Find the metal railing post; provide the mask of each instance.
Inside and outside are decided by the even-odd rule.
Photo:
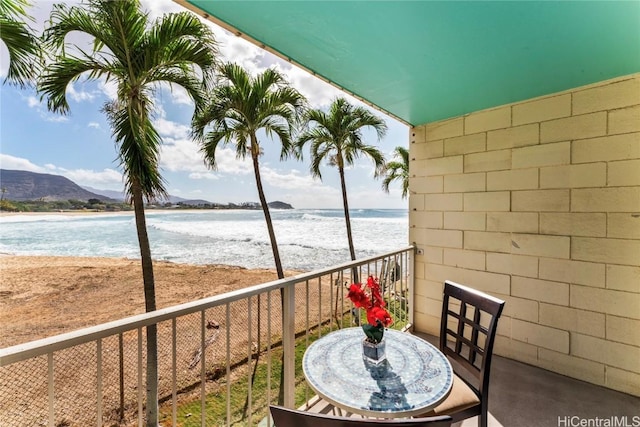
[[[47,353],[48,377],[48,427],[55,427],[55,415],[54,404],[55,400],[54,383],[54,363],[53,352]]]
[[[290,408],[294,408],[295,402],[295,285],[291,284],[284,287],[283,326],[283,356],[284,384],[284,406]]]
[[[415,262],[416,248],[417,247],[413,246],[413,250],[406,254],[408,258],[408,270],[406,275],[408,284],[407,296],[408,306],[408,325],[410,329],[413,329],[414,319],[414,315],[415,283]]]
[[[103,371],[102,363],[103,365],[102,354],[102,339],[98,339],[96,347],[97,358],[96,362],[97,366],[96,373],[97,392],[96,396],[97,402],[97,427],[102,427],[103,423],[103,374],[102,369]]]
[[[124,390],[124,351],[123,334],[119,332],[118,337],[118,345],[119,359],[118,363],[119,367],[119,407],[118,411],[119,417],[119,421],[124,421],[124,415],[125,399]]]

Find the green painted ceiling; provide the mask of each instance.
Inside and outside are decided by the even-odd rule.
[[[194,10],[199,10],[298,64],[410,124],[416,125],[461,115],[483,109],[560,91],[595,82],[640,71],[640,1],[317,1],[228,1],[174,0]]]

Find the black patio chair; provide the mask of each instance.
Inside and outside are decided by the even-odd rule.
[[[271,405],[270,410],[274,421],[275,427],[362,427],[371,426],[400,427],[450,427],[452,422],[451,416],[438,416],[434,417],[393,420],[383,419],[352,418],[340,417],[331,415],[314,413],[290,409],[275,405]]]
[[[449,281],[445,281],[441,322],[439,349],[450,359],[455,374],[452,390],[447,398],[431,411],[422,416],[450,415],[455,423],[474,416],[479,416],[478,427],[487,427],[488,419],[488,404],[490,377],[490,371],[494,342],[498,321],[504,306],[504,301],[474,289]]]

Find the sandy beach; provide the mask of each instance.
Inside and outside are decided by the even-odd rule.
[[[141,269],[139,260],[116,258],[97,258],[0,255],[0,348],[22,343],[114,320],[144,312],[144,299]],[[162,308],[277,279],[275,271],[219,265],[187,265],[156,261],[154,267],[157,307]]]

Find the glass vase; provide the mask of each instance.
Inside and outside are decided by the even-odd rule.
[[[363,339],[362,344],[363,354],[363,358],[367,361],[376,365],[386,360],[386,344],[384,336],[379,343],[374,343],[367,340],[367,338]]]

